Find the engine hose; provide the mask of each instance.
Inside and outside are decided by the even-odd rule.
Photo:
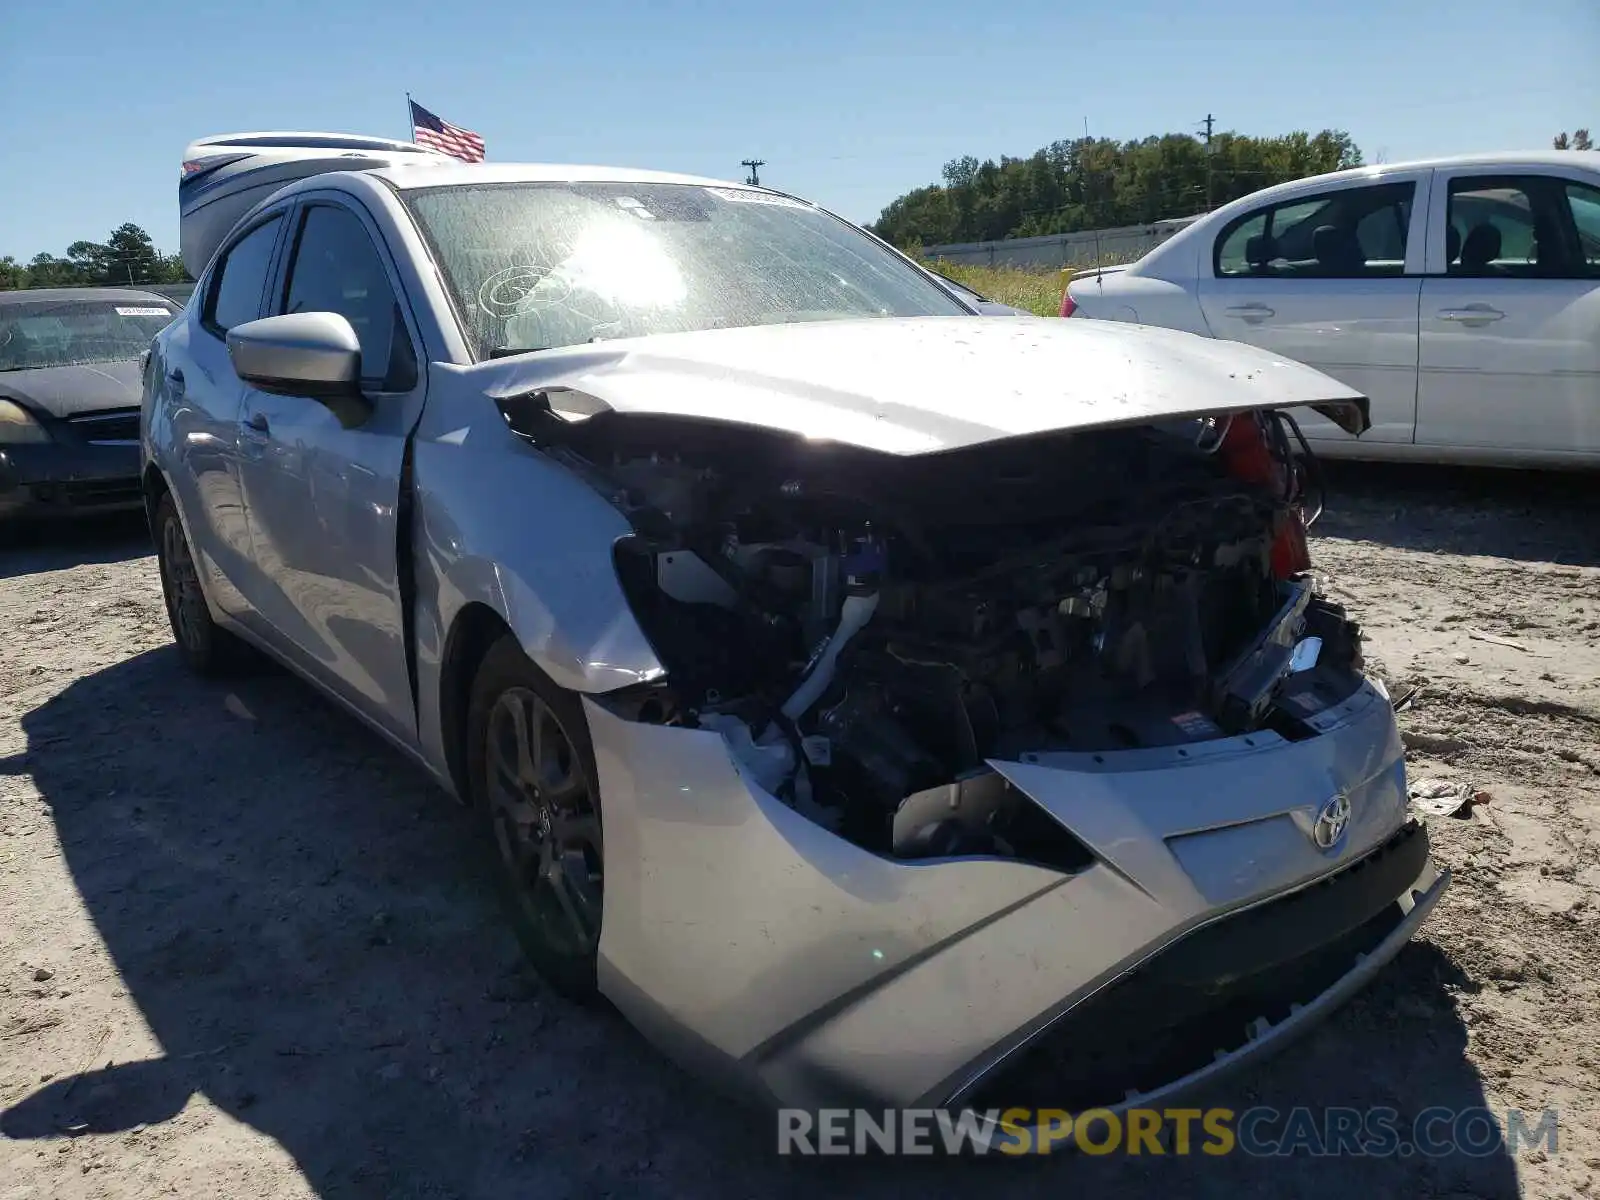
[[[848,596],[843,603],[840,620],[813,668],[782,707],[782,714],[792,722],[797,722],[819,700],[833,680],[838,658],[848,642],[868,623],[877,607],[879,595],[874,593]]]

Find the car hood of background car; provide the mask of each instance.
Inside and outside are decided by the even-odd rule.
[[[86,412],[139,406],[141,398],[141,364],[136,359],[98,363],[55,366],[0,372],[0,398],[10,399],[43,414],[63,418]]]
[[[441,367],[496,400],[542,392],[557,415],[574,422],[609,414],[671,416],[758,427],[895,454],[928,454],[1056,430],[1096,428],[1258,408],[1312,407],[1355,434],[1368,428],[1367,400],[1321,372],[1246,345],[1144,326],[1040,318],[934,317],[824,321],[622,339],[499,358],[468,367]]]

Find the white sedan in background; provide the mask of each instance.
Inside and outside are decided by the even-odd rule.
[[[1256,345],[1322,370],[1370,397],[1372,428],[1357,440],[1322,418],[1308,417],[1303,430],[1320,455],[1529,466],[1600,466],[1600,151],[1550,151],[1529,154],[1463,157],[1368,167],[1313,177],[1265,189],[1218,209],[1130,265],[1084,272],[1069,282],[1061,315],[1158,325]]]

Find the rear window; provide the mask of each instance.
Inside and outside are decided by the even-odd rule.
[[[135,359],[148,348],[153,337],[178,315],[178,307],[164,300],[138,298],[126,300],[56,300],[0,304],[0,372]]]
[[[1415,183],[1400,182],[1336,190],[1305,198],[1296,198],[1238,217],[1226,227],[1214,246],[1214,270],[1218,277],[1238,276],[1282,278],[1309,277],[1359,278],[1403,274]]]

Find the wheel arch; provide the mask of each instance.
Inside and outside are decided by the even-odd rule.
[[[141,487],[147,523],[154,537],[156,512],[163,497],[173,493],[163,473],[154,462],[148,462],[144,468],[141,479]]]
[[[438,692],[440,735],[446,770],[458,798],[465,806],[472,803],[466,757],[467,716],[474,680],[489,649],[499,638],[515,632],[502,613],[483,601],[469,601],[457,612],[444,641],[440,664]]]
[[[607,693],[661,676],[665,670],[634,615],[617,575],[613,546],[632,529],[607,501],[567,469],[520,445],[491,445],[470,454],[429,427],[430,418],[447,433],[461,420],[474,430],[470,438],[488,442],[505,423],[497,415],[478,432],[471,411],[453,414],[448,388],[430,386],[430,402],[415,440],[411,486],[414,589],[414,643],[417,659],[418,739],[434,774],[464,801],[467,795],[463,748],[466,703],[475,673],[495,635],[511,633],[530,662],[557,687],[576,694]]]

